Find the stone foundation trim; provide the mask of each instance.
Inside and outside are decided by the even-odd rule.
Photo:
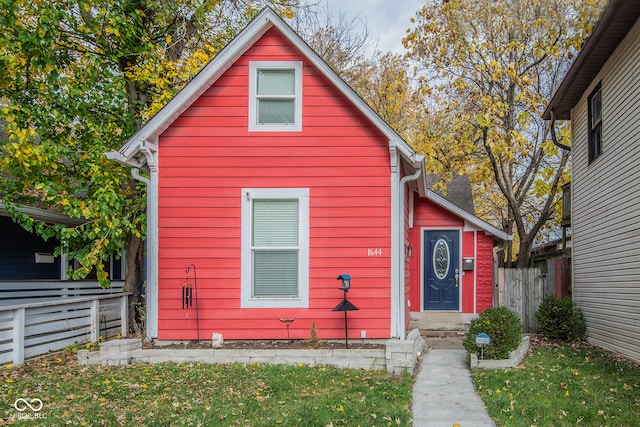
[[[176,363],[264,363],[273,364],[333,366],[343,368],[373,370],[385,370],[391,374],[413,373],[418,357],[423,352],[425,342],[417,329],[410,331],[406,340],[392,339],[386,341],[384,349],[245,349],[224,349],[224,347],[216,349],[142,349],[142,342],[138,339],[122,339],[101,343],[99,352],[77,351],[77,360],[80,365],[90,365],[121,366],[133,363],[146,363],[151,364],[171,362]]]

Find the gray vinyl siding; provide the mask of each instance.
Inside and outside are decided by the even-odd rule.
[[[572,168],[573,296],[586,317],[589,341],[640,362],[640,21],[638,21],[603,68],[572,112]],[[603,112],[602,155],[588,165],[587,120],[587,98],[597,83],[601,83]]]

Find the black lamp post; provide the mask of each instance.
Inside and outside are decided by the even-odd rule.
[[[348,348],[348,332],[347,311],[355,311],[359,309],[349,301],[347,300],[346,295],[350,288],[350,284],[351,276],[346,274],[342,274],[337,277],[337,280],[340,280],[342,285],[339,289],[343,291],[343,300],[331,311],[338,312],[344,312],[345,326],[345,347]]]

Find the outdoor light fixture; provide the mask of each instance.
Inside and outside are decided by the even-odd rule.
[[[412,249],[413,249],[411,244],[407,244],[409,245],[406,245],[406,255],[408,258],[412,258]]]
[[[337,277],[337,280],[341,280],[342,287],[340,289],[344,291],[346,291],[350,288],[350,284],[351,276],[346,274],[342,274]]]

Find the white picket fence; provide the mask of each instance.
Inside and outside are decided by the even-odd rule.
[[[117,335],[126,336],[128,331],[128,294],[122,292],[122,283],[113,283],[111,289],[102,289],[94,282],[0,282],[0,364],[11,363],[18,365],[23,364],[25,359],[65,348],[76,343],[97,342],[100,336],[107,338]]]

